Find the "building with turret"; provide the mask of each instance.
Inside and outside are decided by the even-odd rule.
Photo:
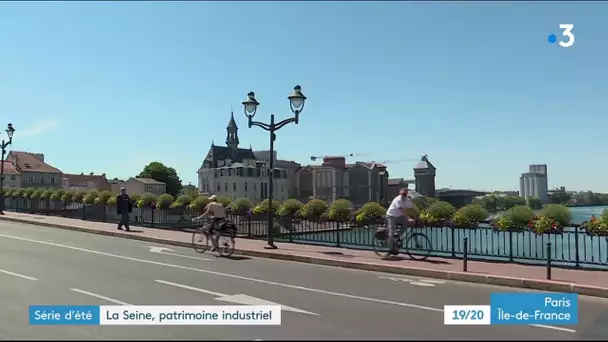
[[[423,155],[419,161],[414,168],[415,184],[415,191],[420,194],[431,197],[435,197],[436,195],[435,181],[436,173],[436,169],[434,165],[429,161],[427,155]]]
[[[268,180],[269,171],[267,162],[257,159],[251,147],[244,149],[239,147],[238,127],[235,120],[232,112],[227,128],[226,146],[216,146],[213,142],[208,152],[198,171],[198,190],[200,194],[224,196],[234,200],[240,198],[247,198],[255,202],[268,198],[269,193]],[[274,199],[281,201],[288,199],[288,183],[286,171],[282,169],[274,168],[274,188],[273,195]]]

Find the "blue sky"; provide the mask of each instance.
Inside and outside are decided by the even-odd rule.
[[[299,83],[308,100],[299,125],[290,125],[279,131],[276,146],[280,158],[309,163],[309,155],[360,154],[359,160],[395,160],[417,158],[425,152],[438,169],[437,187],[489,189],[518,189],[520,173],[533,163],[548,163],[549,186],[608,191],[608,160],[605,155],[608,120],[608,48],[604,42],[608,32],[608,3],[262,2],[90,2],[0,3],[0,126],[12,121],[17,130],[13,148],[45,154],[48,162],[68,173],[93,172],[124,178],[135,175],[150,161],[158,160],[176,168],[183,181],[196,183],[196,173],[211,143],[224,144],[231,105],[236,117],[242,146],[262,150],[268,148],[268,133],[258,128],[248,129],[240,103],[251,89],[261,103],[256,118],[267,121],[271,112],[283,119],[291,115],[286,95]],[[568,49],[547,43],[547,34],[560,34],[559,23],[574,23],[575,45]],[[390,163],[390,176],[411,178],[413,163]]]

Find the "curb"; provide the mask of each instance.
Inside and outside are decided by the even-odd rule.
[[[235,249],[235,254],[263,258],[312,264],[361,270],[432,278],[481,284],[523,288],[556,292],[575,293],[588,296],[608,298],[608,288],[551,281],[480,274],[476,273],[446,271],[412,267],[402,267],[360,262],[333,260],[307,256],[276,253],[265,251],[244,250]],[[133,235],[121,232],[104,231],[79,227],[7,217],[0,217],[0,221],[7,221],[31,225],[55,228],[129,239],[180,247],[192,247],[190,243],[149,236]]]

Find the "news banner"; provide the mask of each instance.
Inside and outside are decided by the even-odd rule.
[[[31,325],[281,325],[281,306],[129,306],[68,306],[34,305],[29,307],[29,321]],[[495,325],[499,324],[524,325],[578,325],[578,295],[570,293],[498,293],[490,295],[490,305],[444,305],[444,325]]]

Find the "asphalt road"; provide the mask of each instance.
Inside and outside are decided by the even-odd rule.
[[[608,336],[608,300],[579,296],[579,325],[560,327],[512,326],[443,326],[443,305],[488,305],[490,293],[521,291],[517,289],[401,276],[264,259],[240,257],[234,261],[175,247],[163,250],[162,246],[138,241],[0,221],[0,289],[3,300],[0,312],[0,336],[6,339],[216,339],[263,340],[286,339],[310,340],[319,339],[386,339],[395,340],[418,339],[492,339],[578,340],[585,339],[607,340]],[[214,326],[28,326],[28,307],[32,305],[231,305],[215,299],[218,293],[226,295],[244,295],[283,305],[282,325],[256,327]]]

